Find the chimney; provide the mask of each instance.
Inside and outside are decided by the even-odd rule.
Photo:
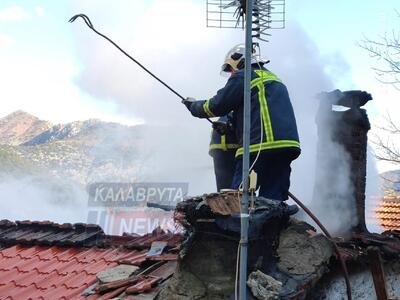
[[[360,108],[373,98],[370,94],[364,91],[355,90],[343,92],[339,90],[321,93],[318,98],[320,102],[317,116],[318,136],[317,163],[316,182],[313,202],[330,201],[350,201],[350,203],[337,203],[339,207],[349,207],[356,212],[357,220],[354,220],[354,216],[345,211],[334,211],[342,217],[348,216],[349,220],[341,220],[342,224],[352,226],[351,231],[362,232],[366,232],[365,215],[366,164],[367,162],[367,135],[370,125],[366,111],[367,110]],[[346,163],[347,172],[341,172],[339,166],[343,166]],[[346,192],[340,189],[347,189],[348,193],[345,197],[340,197]],[[334,150],[327,148],[327,144],[334,145]],[[320,191],[324,191],[322,194],[325,199],[316,199],[321,196]],[[348,183],[347,187],[342,184],[344,181]],[[336,153],[327,153],[330,151]],[[344,175],[349,178],[343,178]]]

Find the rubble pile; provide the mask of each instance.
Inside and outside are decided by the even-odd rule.
[[[333,246],[333,242],[317,232],[311,225],[288,216],[286,204],[273,201],[255,196],[250,205],[251,218],[250,218],[248,258],[248,299],[336,299],[332,296],[343,298],[346,292],[342,270]],[[198,299],[234,299],[235,290],[238,243],[240,238],[238,230],[238,215],[240,211],[240,194],[229,193],[212,194],[191,198],[179,204],[176,209],[175,218],[184,228],[184,240],[181,246],[177,267],[174,274],[165,284],[158,295],[157,300],[171,299],[175,300]],[[393,262],[399,260],[400,250],[400,236],[398,232],[391,231],[383,234],[355,233],[347,238],[334,238],[341,255],[347,262],[354,295],[375,295],[374,284],[370,285],[371,292],[359,293],[363,289],[360,280],[366,276],[372,281],[374,268],[380,263],[370,257],[371,248],[381,258],[385,271],[389,266],[387,284],[392,296],[397,295],[397,289],[392,286],[400,280],[400,264],[398,269]],[[360,265],[364,273],[360,276]],[[360,296],[352,299],[364,299]]]
[[[283,284],[272,277],[265,274],[258,270],[251,273],[249,276],[247,283],[254,297],[260,300],[267,299],[278,299],[279,293]]]
[[[286,204],[262,198],[255,197],[250,207],[253,216],[250,218],[249,243],[248,275],[254,274],[248,277],[249,299],[292,299],[304,297],[310,288],[329,270],[327,266],[333,254],[332,244],[324,236],[317,234],[313,227],[305,223],[289,218]],[[235,288],[238,243],[240,238],[237,230],[240,226],[240,220],[237,216],[240,212],[239,199],[237,193],[224,193],[207,195],[188,199],[178,205],[176,212],[176,219],[185,227],[185,235],[176,272],[161,291],[157,299],[233,299]],[[259,298],[264,294],[268,294],[268,298]]]

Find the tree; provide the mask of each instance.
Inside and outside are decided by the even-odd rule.
[[[389,114],[385,117],[385,124],[382,126],[378,126],[378,128],[383,134],[376,133],[372,142],[376,146],[375,152],[375,157],[380,160],[389,162],[400,165],[400,149],[399,145],[400,139],[400,126],[393,121]]]
[[[361,42],[360,47],[364,49],[369,53],[371,57],[375,59],[380,63],[381,67],[373,67],[373,69],[376,73],[379,80],[383,83],[390,84],[394,87],[400,91],[400,32],[393,31],[390,35],[387,33],[377,39],[379,40],[373,40],[366,38]]]
[[[359,45],[370,54],[370,56],[378,62],[378,67],[373,67],[373,69],[377,75],[379,81],[385,84],[389,84],[400,91],[400,31],[393,30],[390,34],[386,33],[376,40],[365,38]],[[382,126],[378,127],[381,132],[375,135],[373,142],[376,146],[375,155],[377,159],[400,165],[400,150],[399,146],[400,142],[400,124],[394,122],[389,113],[384,123]]]

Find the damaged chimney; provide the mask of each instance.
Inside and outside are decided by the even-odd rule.
[[[336,217],[346,217],[350,220],[341,220],[342,225],[352,226],[351,231],[363,232],[367,231],[365,221],[365,203],[367,148],[367,136],[370,126],[366,110],[360,108],[373,98],[370,94],[364,91],[355,90],[342,92],[338,90],[321,93],[318,97],[320,101],[317,118],[318,134],[317,164],[316,181],[313,202],[337,203]],[[356,216],[348,212],[347,208],[356,212]],[[345,165],[347,172],[343,171],[340,167]],[[328,145],[334,145],[331,149]]]

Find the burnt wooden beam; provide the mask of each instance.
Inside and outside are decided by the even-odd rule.
[[[377,300],[388,300],[389,298],[387,291],[385,276],[384,271],[381,260],[380,252],[378,248],[374,247],[372,247],[368,249],[368,255],[371,273],[372,274]]]

